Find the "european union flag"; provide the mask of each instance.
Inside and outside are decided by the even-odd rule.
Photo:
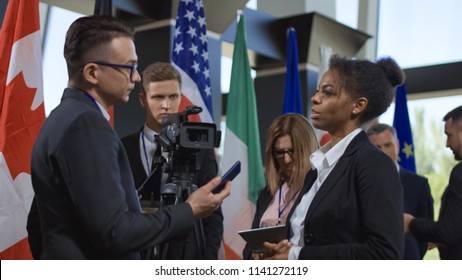
[[[284,100],[282,113],[298,113],[302,114],[301,90],[300,79],[300,75],[298,69],[298,50],[296,37],[296,33],[294,28],[289,28],[287,31],[287,38],[288,36],[287,45],[287,63],[285,91],[285,95]]]
[[[399,143],[399,159],[398,161],[401,167],[413,172],[416,172],[413,141],[411,128],[408,111],[407,104],[406,89],[404,84],[397,88],[397,91],[395,101],[395,109],[393,125],[396,130]]]

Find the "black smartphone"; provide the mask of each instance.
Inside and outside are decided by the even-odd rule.
[[[228,181],[231,181],[240,173],[241,169],[241,163],[242,162],[238,161],[222,176],[222,180],[220,184],[211,192],[216,193],[218,193],[222,191]]]

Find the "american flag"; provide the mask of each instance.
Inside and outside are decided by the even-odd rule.
[[[182,111],[188,106],[193,104],[202,107],[203,111],[199,116],[190,116],[191,121],[213,122],[213,113],[210,76],[208,56],[207,33],[204,9],[202,0],[182,0],[179,4],[174,34],[174,39],[172,55],[172,63],[180,73],[182,78],[182,88],[183,96],[181,101],[179,110]]]

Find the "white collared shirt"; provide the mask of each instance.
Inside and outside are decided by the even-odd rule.
[[[95,99],[95,102],[99,108],[104,117],[107,121],[110,121],[110,116],[106,109],[97,101]]]
[[[311,165],[318,173],[317,178],[308,192],[304,194],[300,202],[296,207],[290,220],[290,224],[292,237],[291,236],[290,241],[293,245],[289,252],[288,259],[298,259],[301,250],[304,245],[304,240],[303,236],[305,224],[304,223],[308,210],[316,194],[330,173],[334,168],[340,158],[344,153],[347,147],[356,135],[362,131],[362,128],[357,128],[345,137],[334,146],[330,148],[330,142],[325,145],[313,153],[310,158]]]

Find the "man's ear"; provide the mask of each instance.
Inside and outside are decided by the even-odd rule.
[[[97,65],[93,63],[88,63],[82,70],[82,72],[83,80],[93,85],[97,84],[98,80],[97,79],[99,72]]]
[[[146,100],[146,95],[144,95],[144,94],[140,92],[139,94],[138,92],[138,97],[140,104],[143,108],[146,108],[147,107]]]

